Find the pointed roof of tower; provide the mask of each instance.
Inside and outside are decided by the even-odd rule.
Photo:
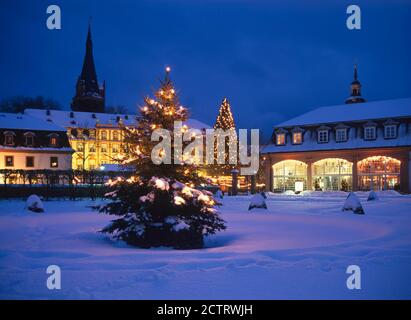
[[[357,64],[355,64],[354,67],[354,79],[352,83],[353,84],[360,84],[359,80],[358,79],[358,71]]]
[[[86,92],[90,92],[99,93],[99,89],[98,84],[94,61],[92,45],[91,26],[89,22],[86,44],[86,50],[84,58],[82,70],[80,76],[80,80],[84,81]]]

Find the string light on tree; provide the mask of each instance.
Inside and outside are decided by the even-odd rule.
[[[160,87],[154,93],[154,97],[145,97],[144,104],[140,109],[140,115],[138,124],[136,130],[126,130],[125,138],[126,148],[126,158],[123,162],[135,166],[139,174],[148,177],[157,176],[172,177],[182,181],[194,181],[198,179],[196,175],[197,168],[193,166],[188,167],[188,173],[182,171],[186,169],[183,165],[174,165],[174,148],[173,135],[171,143],[172,148],[171,157],[171,164],[153,165],[151,158],[151,152],[158,141],[151,141],[151,136],[154,130],[159,129],[166,129],[173,133],[174,127],[174,121],[186,122],[188,118],[188,110],[179,103],[178,96],[170,77],[171,68],[168,65],[165,69],[165,74],[164,79],[160,81]],[[181,130],[184,134],[188,129],[184,124]],[[163,151],[161,155],[166,154]]]
[[[227,99],[228,98],[224,98],[220,107],[219,112],[215,125],[214,124],[214,129],[220,129],[227,130],[233,128],[235,129],[235,124],[231,110],[231,107]]]
[[[188,120],[188,110],[179,104],[178,97],[170,78],[170,68],[166,67],[165,78],[161,82],[160,88],[154,92],[154,99],[146,97],[140,111],[137,127],[125,130],[126,157],[123,162],[134,167],[137,177],[124,180],[110,181],[111,192],[106,195],[112,201],[99,210],[119,217],[104,228],[102,232],[108,233],[130,244],[146,248],[161,246],[170,246],[181,249],[195,249],[204,247],[203,237],[226,228],[224,222],[213,207],[215,203],[211,197],[199,190],[193,189],[194,184],[205,181],[197,175],[197,167],[190,165],[176,164],[174,152],[175,146],[174,135],[171,135],[171,153],[169,148],[159,150],[160,157],[170,157],[170,164],[160,163],[153,163],[151,155],[153,148],[159,143],[151,139],[154,130],[160,128],[173,132],[175,121],[184,122]],[[186,227],[180,228],[181,223]],[[187,130],[186,126],[181,129]]]
[[[220,106],[219,111],[214,128],[215,130],[220,129],[226,131],[231,129],[235,130],[236,128],[230,104],[227,98],[224,98]],[[229,144],[226,138],[225,144],[225,148],[220,152],[224,152],[226,154],[219,154],[217,148],[215,148],[215,157],[217,158],[222,156],[225,160],[224,165],[215,164],[215,165],[209,166],[208,170],[210,174],[214,176],[223,175],[231,175],[231,170],[234,169],[234,166],[229,164]]]

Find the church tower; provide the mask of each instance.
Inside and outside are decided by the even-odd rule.
[[[73,111],[92,112],[104,112],[105,106],[105,81],[100,89],[97,79],[93,55],[91,33],[91,27],[89,23],[88,33],[86,43],[86,50],[81,73],[77,81],[76,88],[76,93],[72,100],[71,107]]]
[[[361,84],[358,79],[358,73],[357,66],[355,63],[354,68],[354,79],[352,83],[351,84],[351,93],[350,97],[346,99],[345,103],[347,104],[358,103],[366,102],[366,101],[361,95]]]

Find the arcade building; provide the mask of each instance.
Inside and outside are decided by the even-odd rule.
[[[267,191],[282,192],[289,190],[300,192],[306,190],[331,191],[386,190],[392,189],[406,193],[411,192],[411,98],[385,101],[367,102],[361,95],[361,85],[358,79],[357,68],[354,68],[354,79],[351,85],[351,96],[341,105],[322,107],[313,110],[275,126],[271,142],[262,149],[262,160]]]

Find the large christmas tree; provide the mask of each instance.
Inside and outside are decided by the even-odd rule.
[[[137,126],[133,128],[126,128],[125,135],[126,155],[122,162],[135,168],[136,176],[127,180],[119,179],[110,182],[111,190],[106,196],[112,201],[100,209],[101,212],[119,216],[101,231],[109,234],[130,244],[142,247],[163,246],[170,246],[181,249],[200,248],[204,246],[203,237],[225,229],[224,222],[214,208],[215,201],[211,193],[194,189],[194,185],[199,179],[196,175],[197,168],[190,164],[185,163],[183,159],[174,159],[174,152],[175,144],[173,133],[175,121],[185,122],[188,117],[188,110],[179,104],[178,96],[170,78],[170,69],[167,67],[165,77],[153,98],[145,97],[145,103],[140,109],[140,115]],[[158,145],[159,141],[152,141],[152,135],[155,129],[165,129],[170,131],[171,149],[160,150],[160,155],[170,160],[168,164],[154,164],[152,156],[153,148]],[[183,134],[189,128],[182,126],[181,130]]]

